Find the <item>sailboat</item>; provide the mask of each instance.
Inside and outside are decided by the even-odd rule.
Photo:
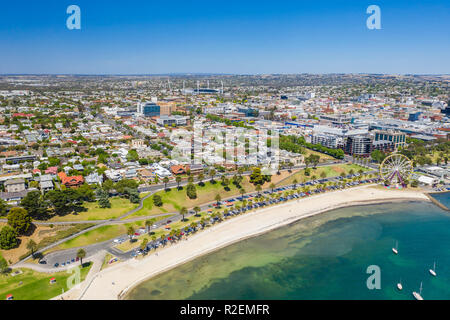
[[[397,287],[399,291],[402,291],[403,287],[402,288],[401,278],[399,283],[397,283]]]
[[[392,250],[394,253],[395,254],[397,255],[398,253],[398,241],[396,241],[396,245],[394,249],[393,247]]]
[[[436,267],[436,263],[434,261],[434,264],[433,269],[429,269],[430,274],[435,277],[437,276],[436,272],[435,271]]]
[[[422,283],[421,281],[420,289],[419,293],[415,292],[412,293],[413,295],[416,300],[424,300],[422,296],[421,297],[422,289]]]

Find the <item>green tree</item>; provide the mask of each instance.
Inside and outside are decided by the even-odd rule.
[[[220,194],[216,194],[215,199],[217,203],[218,206],[220,201],[221,201],[221,197]]]
[[[130,241],[131,241],[133,236],[135,232],[134,228],[132,227],[134,226],[129,226],[127,230],[127,234],[129,237]]]
[[[0,199],[0,217],[3,216],[5,216],[7,212],[8,208],[8,206],[6,202],[2,199]]]
[[[17,235],[13,228],[9,226],[5,226],[1,229],[0,234],[0,249],[4,250],[8,250],[13,248],[17,246],[18,242],[17,237]]]
[[[6,260],[7,259],[3,259],[5,258],[0,254],[0,274],[6,273],[8,270],[8,264]]]
[[[43,219],[47,217],[47,213],[48,207],[47,203],[44,200],[41,194],[41,192],[37,191],[30,191],[22,200],[20,204],[23,208],[25,208],[32,218],[37,219]]]
[[[146,238],[145,237],[142,241],[140,248],[143,252],[147,247],[148,243],[148,239]]]
[[[196,215],[198,215],[201,210],[200,207],[196,206],[192,209],[196,212]]]
[[[180,189],[180,183],[182,180],[183,179],[179,176],[177,176],[176,179],[177,185],[177,189]]]
[[[163,180],[164,185],[164,189],[167,189],[167,183],[169,182],[169,178],[168,177],[164,177]]]
[[[189,183],[186,188],[186,192],[187,196],[191,199],[195,199],[197,198],[197,194],[195,185],[193,183]]]
[[[31,225],[32,219],[30,215],[28,213],[26,209],[18,207],[13,207],[10,211],[7,217],[8,223],[8,225],[12,227],[16,232],[18,234],[25,234],[29,229]]]
[[[182,221],[185,221],[185,216],[187,213],[188,212],[186,207],[182,207],[180,210],[180,215],[182,215]]]
[[[80,259],[80,264],[82,267],[83,263],[83,260],[86,256],[86,251],[82,248],[80,248],[77,252],[77,253],[76,257]]]
[[[36,242],[31,239],[27,242],[27,249],[31,251],[31,255],[34,256],[34,254],[38,247],[37,246]]]
[[[157,194],[156,193],[153,197],[153,202],[155,206],[160,207],[164,204],[163,203],[161,196]]]

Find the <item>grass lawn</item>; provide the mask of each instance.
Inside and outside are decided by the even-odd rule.
[[[305,155],[305,158],[311,155],[312,154],[320,156],[320,163],[330,160],[336,160],[333,157],[326,154],[322,153],[312,150],[305,148],[304,147],[305,152],[304,157]]]
[[[6,295],[12,294],[15,300],[48,300],[62,293],[62,290],[67,291],[67,280],[69,277],[74,275],[74,273],[62,272],[57,272],[52,274],[48,273],[41,273],[28,269],[20,269],[24,273],[13,276],[11,274],[3,275],[5,274],[0,275],[0,299],[6,299]],[[81,270],[81,282],[85,279],[91,267],[91,263],[86,263]],[[49,281],[53,276],[56,280],[56,283],[50,285]]]
[[[145,227],[145,221],[139,221],[135,222],[113,225],[102,226],[93,230],[87,232],[73,239],[71,239],[56,247],[51,249],[45,253],[72,248],[81,247],[100,242],[106,241],[122,235],[126,234],[128,226],[133,226],[134,228]],[[169,217],[172,215],[168,215],[155,218],[157,222],[158,221]]]
[[[100,208],[97,202],[86,202],[82,205],[88,210],[77,214],[72,214],[64,216],[56,216],[49,220],[51,222],[72,221],[107,220],[119,217],[120,216],[137,207],[139,204],[133,204],[127,199],[117,197],[110,198],[111,208]]]
[[[321,179],[321,173],[325,171],[326,177],[332,177],[339,176],[341,173],[348,174],[352,168],[356,174],[361,168],[364,172],[369,170],[356,164],[339,164],[335,165],[332,165],[324,167],[319,167],[316,169],[311,169],[311,176],[304,176],[304,170],[300,170],[300,171],[292,175],[288,178],[278,183],[277,186],[283,186],[293,184],[294,178],[300,183],[307,181],[312,180],[312,176],[315,175],[317,179]]]
[[[160,214],[171,212],[178,212],[183,206],[189,209],[209,202],[215,201],[216,194],[220,194],[223,199],[237,195],[239,195],[239,189],[234,184],[230,183],[229,187],[229,191],[226,191],[218,179],[214,184],[209,181],[205,182],[203,187],[196,184],[197,194],[197,199],[189,199],[186,194],[186,186],[181,190],[177,190],[176,187],[167,192],[166,191],[162,191],[155,193],[161,196],[163,204],[163,207],[156,207],[153,203],[153,197],[150,197],[145,200],[144,199],[143,208],[125,219],[129,219],[135,217]],[[242,187],[248,192],[252,191],[256,188],[249,182],[249,177],[245,176],[242,182]]]
[[[19,236],[19,245],[15,248],[8,250],[0,250],[0,254],[7,260],[9,264],[15,263],[31,253],[26,247],[29,240],[33,240],[38,246],[38,250],[48,245],[82,230],[92,226],[92,224],[76,224],[72,225],[56,225],[52,227],[48,226],[33,226],[32,234],[25,236]],[[30,258],[26,261],[32,263],[37,261]],[[0,229],[3,224],[4,223],[0,223]]]

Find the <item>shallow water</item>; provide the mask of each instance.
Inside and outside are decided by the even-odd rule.
[[[245,240],[202,257],[160,275],[143,283],[130,292],[126,299],[413,299],[411,291],[418,291],[422,280],[423,286],[422,296],[426,299],[450,299],[450,215],[433,204],[422,202],[409,202],[351,207],[335,210],[309,218],[250,239]],[[368,290],[366,283],[369,274],[365,272],[369,265],[378,265],[381,271],[381,290]],[[437,278],[432,277],[428,271],[436,260]],[[398,240],[399,255],[394,255],[391,250]],[[396,285],[401,277],[403,285],[403,292],[397,291]]]

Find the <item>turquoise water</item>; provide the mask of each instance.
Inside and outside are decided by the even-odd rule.
[[[447,193],[436,193],[432,194],[433,198],[434,198],[444,205],[445,206],[450,209],[450,192],[445,192]]]
[[[413,299],[411,291],[418,291],[423,280],[423,299],[450,299],[450,215],[432,204],[423,202],[410,202],[353,207],[336,210],[303,220],[257,237],[243,241],[197,259],[158,276],[138,286],[128,295],[127,299]],[[366,270],[369,265],[378,265],[381,271],[381,290],[368,290],[366,283],[368,276]],[[428,271],[436,260],[437,278],[432,277]],[[395,287],[401,277],[404,291],[400,292]],[[398,255],[394,255],[391,249],[398,240]]]

